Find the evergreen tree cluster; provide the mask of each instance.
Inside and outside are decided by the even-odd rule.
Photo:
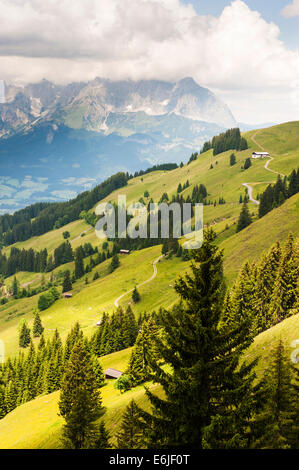
[[[180,193],[186,189],[190,186],[189,180],[188,180],[182,185],[183,184],[179,183],[177,190],[178,195]]]
[[[37,272],[45,272],[47,269],[47,260],[48,258],[47,249],[36,251],[32,248],[28,250],[11,247],[10,253],[8,257],[0,251],[0,274],[4,274],[4,277],[8,277],[20,271]]]
[[[260,201],[259,210],[259,217],[261,218],[273,209],[280,206],[287,199],[291,197],[299,192],[299,167],[297,170],[293,170],[289,178],[282,179],[280,175],[278,176],[277,181],[274,185],[269,185],[263,193],[259,197]]]
[[[191,449],[254,448],[298,448],[298,389],[298,370],[293,367],[280,342],[270,356],[268,366],[261,381],[257,382],[254,372],[258,359],[250,362],[244,355],[253,338],[254,318],[242,309],[246,303],[248,309],[254,302],[248,293],[256,288],[253,283],[238,280],[238,293],[235,287],[232,293],[225,294],[222,263],[222,253],[213,245],[213,232],[207,231],[201,250],[192,253],[194,260],[190,273],[176,283],[176,289],[182,301],[171,310],[162,312],[160,316],[160,334],[154,334],[149,346],[155,348],[156,354],[151,353],[146,355],[142,349],[135,360],[137,378],[146,357],[149,374],[143,380],[151,379],[163,387],[163,397],[146,388],[146,392],[153,409],[150,413],[132,403],[127,407],[119,433],[119,444],[125,446],[124,437],[131,435],[130,441],[135,447],[164,448],[185,447]],[[290,237],[283,256],[290,261],[293,244]],[[137,339],[132,355],[137,355]],[[271,258],[277,259],[277,253],[271,252]]]
[[[142,176],[149,173],[156,171],[170,171],[175,169],[179,167],[178,166],[176,163],[164,163],[166,164],[161,164],[155,165],[145,170],[136,171],[134,174],[135,175],[129,175],[129,179],[131,179],[137,177]]]
[[[188,163],[189,165],[192,161],[196,161],[198,157],[198,152],[193,152],[195,153],[192,153],[189,159]]]
[[[8,358],[4,364],[0,365],[0,419],[21,404],[31,400],[40,395],[51,393],[61,388],[62,378],[75,345],[80,341],[84,341],[85,346],[90,355],[90,362],[96,378],[98,388],[104,384],[104,376],[102,368],[98,360],[92,350],[92,344],[84,337],[82,332],[78,323],[76,323],[67,337],[64,346],[57,330],[53,334],[52,338],[45,341],[42,331],[43,329],[39,318],[35,317],[33,328],[33,335],[41,335],[39,343],[36,348],[30,338],[30,331],[27,325],[23,324],[22,328],[26,327],[28,331],[24,331],[25,337],[25,341],[29,342],[29,348],[27,353],[22,352],[14,359]]]
[[[205,152],[213,148],[213,154],[214,156],[221,153],[231,150],[242,151],[248,149],[248,144],[245,138],[241,136],[240,129],[238,128],[233,128],[217,136],[213,137],[212,141],[206,142],[202,148],[201,153]]]
[[[299,252],[291,233],[284,247],[278,242],[274,244],[268,253],[264,253],[257,264],[246,262],[242,267],[238,277],[231,291],[226,297],[224,319],[223,321],[229,324],[237,324],[247,318],[251,319],[251,334],[255,336],[294,314],[298,313],[299,297],[298,283],[299,275]]]
[[[51,261],[48,261],[49,265],[49,268],[54,268],[59,266],[70,262],[74,260],[73,252],[72,248],[68,240],[67,241],[58,246],[54,251],[54,266],[51,266]]]
[[[130,347],[134,345],[138,333],[139,327],[130,305],[125,311],[120,307],[110,316],[104,313],[101,319],[101,322],[96,333],[91,337],[91,350],[98,357]]]

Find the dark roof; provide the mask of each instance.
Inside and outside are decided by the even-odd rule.
[[[117,378],[119,377],[124,373],[122,372],[112,368],[108,368],[105,372],[105,376],[110,376],[108,377]]]

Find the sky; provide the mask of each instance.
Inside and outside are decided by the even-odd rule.
[[[210,89],[226,102],[239,122],[254,124],[299,120],[299,0],[64,0],[0,0],[0,80],[19,84],[39,81],[44,78],[59,83],[90,80],[98,76],[113,79],[156,79],[174,81],[190,75],[197,83]]]

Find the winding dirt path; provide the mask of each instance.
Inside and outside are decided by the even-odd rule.
[[[154,272],[153,271],[153,275],[150,278],[136,286],[138,288],[154,280],[157,275],[157,263],[165,256],[163,255],[162,255],[158,258],[152,263]],[[116,299],[114,303],[115,307],[119,307],[119,301],[124,297],[130,293],[133,292],[134,288],[133,288],[121,295]]]
[[[265,164],[264,168],[268,171],[275,174],[285,177],[286,176],[282,173],[280,173],[269,168],[268,167],[269,163],[274,160],[274,159],[271,155]],[[252,141],[258,146],[261,151],[263,151],[267,152],[267,151],[261,144],[257,142],[256,138],[257,134],[259,134],[260,131],[259,130],[255,132],[255,133],[251,138]],[[272,155],[276,156],[276,154],[272,153]]]
[[[247,183],[243,183],[243,187],[244,185],[248,190],[248,196],[250,201],[257,205],[261,204],[258,202],[260,201],[255,200],[252,196],[253,190],[252,186],[251,186]]]
[[[248,192],[249,200],[255,204],[258,205],[260,204],[259,201],[255,200],[252,196],[253,191],[253,187],[249,185],[251,184],[249,183],[243,183],[243,187],[244,185],[248,190]],[[265,170],[270,172],[281,176],[284,178],[285,176],[284,174],[268,168],[269,163],[275,159],[271,156],[269,156],[269,158],[265,164],[264,167]],[[256,137],[260,131],[259,130],[254,133],[254,134],[251,138],[251,139],[260,150],[263,151],[267,152],[267,151],[256,139]],[[271,153],[273,154],[271,155],[277,155],[275,154]]]

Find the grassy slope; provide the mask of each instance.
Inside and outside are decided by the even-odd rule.
[[[131,180],[126,188],[118,192],[127,194],[128,203],[138,200],[147,189],[153,199],[158,200],[164,192],[175,194],[178,183],[189,179],[191,186],[184,194],[191,193],[193,184],[204,183],[207,187],[212,201],[223,195],[228,203],[223,206],[206,206],[204,212],[205,224],[213,224],[218,234],[218,242],[225,251],[225,274],[231,282],[245,259],[255,260],[278,239],[284,241],[290,230],[298,234],[298,194],[239,234],[234,234],[234,225],[240,210],[238,201],[240,193],[244,192],[242,182],[250,182],[254,187],[254,195],[265,189],[266,184],[275,180],[277,175],[264,171],[265,161],[254,161],[251,169],[241,172],[241,165],[256,147],[256,141],[269,151],[275,159],[268,167],[288,174],[297,164],[299,148],[299,122],[246,133],[250,148],[244,152],[237,152],[237,164],[233,167],[228,166],[230,151],[213,158],[210,151],[200,156],[197,161],[171,172],[156,172]],[[152,275],[151,263],[160,255],[160,247],[154,247],[122,258],[121,266],[114,274],[108,274],[108,262],[96,268],[100,273],[101,278],[86,287],[82,279],[74,285],[75,296],[71,301],[60,300],[48,310],[42,313],[42,318],[47,334],[51,334],[56,326],[65,337],[74,321],[79,320],[87,333],[94,331],[95,323],[104,309],[111,311],[116,297]],[[57,447],[62,420],[57,415],[58,392],[37,399],[18,408],[0,422],[0,440],[2,448],[46,448]],[[136,312],[170,305],[177,299],[172,285],[176,277],[187,269],[187,263],[174,259],[158,263],[158,278],[140,289],[142,301],[134,308]],[[37,303],[37,297],[20,301],[13,301],[0,308],[0,323],[1,339],[5,340],[7,355],[17,352],[17,330],[20,319],[25,317],[32,325],[33,318],[32,311]],[[258,367],[258,373],[267,362],[270,345],[281,336],[289,343],[299,335],[299,321],[298,314],[259,336],[248,352],[248,359],[260,354],[264,357]],[[105,418],[113,434],[119,423],[120,415],[131,397],[146,407],[143,388],[139,387],[121,396],[110,382],[102,389],[104,404],[107,408]],[[69,229],[72,239],[78,237],[87,227],[83,221],[77,221],[61,229],[50,232],[41,237],[16,245],[27,248],[33,246],[40,249],[46,247],[51,251],[62,242],[62,232]],[[105,368],[110,366],[123,370],[128,359],[128,350],[105,357],[101,360]],[[72,242],[74,247],[89,241],[95,244],[100,244],[92,231]],[[35,278],[30,274],[20,273],[20,281],[28,282]],[[129,296],[122,300],[121,305],[126,305],[131,301]],[[116,200],[117,190],[107,199]],[[209,169],[212,161],[214,170]],[[225,231],[226,223],[230,228]],[[256,207],[250,206],[256,213]]]
[[[59,441],[63,420],[57,415],[58,409],[59,391],[48,395],[39,397],[19,407],[0,421],[0,448],[4,449],[25,448],[35,449],[44,448],[57,448],[61,446]],[[251,360],[259,356],[261,357],[257,369],[257,375],[260,376],[262,371],[267,365],[272,348],[280,338],[284,340],[290,354],[291,350],[291,342],[299,337],[299,315],[295,315],[258,336],[246,354],[246,360]],[[122,394],[114,388],[114,381],[108,381],[107,385],[102,388],[103,403],[106,409],[103,418],[110,432],[114,436],[118,430],[123,412],[129,402],[132,398],[142,407],[149,410],[149,404],[144,394],[144,386],[139,386],[128,392]],[[130,348],[101,358],[101,362],[104,368],[113,367],[121,370],[125,370],[130,354]],[[161,396],[161,390],[158,385],[148,384],[151,389]]]
[[[226,277],[230,283],[236,276],[242,264],[245,260],[256,261],[260,256],[262,252],[268,250],[277,240],[284,242],[291,231],[297,236],[299,235],[299,225],[298,221],[299,205],[299,193],[286,201],[283,205],[267,214],[266,216],[256,221],[251,225],[239,233],[233,235],[221,243],[220,247],[224,249],[224,269]]]
[[[284,242],[290,230],[298,234],[297,214],[298,210],[298,194],[289,200],[282,206],[256,222],[239,234],[235,234],[235,225],[240,209],[238,202],[239,194],[243,192],[242,181],[253,182],[275,180],[276,176],[264,170],[265,161],[253,161],[253,165],[249,170],[241,172],[240,168],[245,159],[256,146],[252,139],[259,142],[273,153],[272,148],[277,148],[274,162],[270,162],[270,168],[275,163],[280,171],[287,172],[290,152],[292,156],[292,167],[296,167],[296,157],[299,151],[298,133],[299,123],[297,122],[245,134],[251,148],[244,152],[237,152],[237,164],[233,167],[228,166],[230,151],[212,158],[211,152],[201,155],[197,161],[171,172],[155,172],[130,180],[128,186],[111,194],[108,198],[115,201],[119,193],[127,193],[128,203],[139,199],[147,189],[152,197],[157,201],[165,190],[170,195],[176,192],[178,182],[184,183],[188,178],[191,184],[185,193],[192,191],[192,185],[202,182],[207,186],[212,201],[222,195],[229,202],[225,205],[204,207],[204,224],[212,224],[218,235],[217,241],[225,251],[225,273],[230,285],[242,264],[246,259],[255,260],[278,239]],[[109,261],[96,268],[102,278],[86,287],[83,279],[74,284],[75,297],[68,301],[61,299],[48,310],[42,313],[42,320],[48,334],[58,327],[64,337],[75,320],[79,320],[88,333],[92,332],[102,310],[112,311],[114,307],[114,300],[120,295],[151,276],[152,270],[151,263],[159,256],[160,248],[154,247],[122,258],[122,266],[112,275],[107,274]],[[176,296],[172,287],[176,277],[186,269],[187,265],[174,257],[171,261],[162,261],[158,266],[158,276],[154,281],[140,288],[142,301],[133,309],[137,312],[156,309],[162,305],[169,306],[175,301]],[[17,329],[21,319],[26,318],[31,326],[33,319],[33,311],[37,304],[37,296],[0,306],[0,334],[5,343],[7,356],[17,351]],[[92,230],[83,237],[75,238],[88,228],[84,221],[77,221],[61,229],[50,232],[36,239],[31,239],[18,246],[30,246],[47,247],[52,250],[63,241],[62,234],[64,230],[70,230],[73,247],[89,241],[95,244],[101,244]],[[39,283],[39,275],[19,273],[20,282],[27,282],[36,279],[35,286]],[[125,306],[131,301],[129,295],[119,303]],[[73,269],[73,263],[56,269]],[[257,208],[251,203],[251,210],[256,212]],[[215,169],[209,170],[211,160]],[[265,184],[257,185],[264,188]],[[88,279],[93,278],[93,272]]]
[[[59,229],[53,230],[43,235],[32,238],[23,242],[18,242],[12,246],[22,249],[28,249],[32,248],[36,250],[47,248],[49,254],[53,252],[55,248],[65,241],[62,235],[64,231],[69,231],[70,235],[70,240],[76,239],[80,236],[80,234],[89,228],[89,227],[84,220],[79,220],[72,222]],[[85,243],[85,237],[79,237],[79,244]],[[9,247],[4,249],[4,252],[10,252],[11,247]],[[75,240],[74,242],[76,247],[78,242]]]
[[[91,334],[95,329],[95,325],[103,311],[113,312],[114,302],[118,296],[151,277],[153,272],[152,263],[161,254],[161,247],[157,246],[134,252],[130,255],[121,257],[121,266],[113,274],[109,274],[109,260],[95,268],[100,273],[100,279],[92,283],[93,273],[89,274],[90,284],[85,287],[85,277],[74,284],[74,297],[68,300],[60,299],[51,307],[40,314],[45,330],[46,336],[51,335],[56,327],[64,338],[75,321],[79,321],[87,334]],[[235,278],[244,260],[257,260],[264,250],[268,250],[276,240],[285,241],[290,231],[298,235],[298,220],[299,196],[295,195],[282,206],[274,210],[238,234],[232,233],[235,227],[223,232],[217,240],[225,255],[224,267],[227,280],[230,285]],[[150,283],[143,286],[139,289],[142,301],[133,307],[135,313],[157,309],[161,306],[168,307],[174,303],[177,297],[173,287],[175,279],[188,268],[189,263],[174,257],[170,260],[163,260],[159,262],[157,267],[158,271],[157,277]],[[18,349],[18,328],[21,321],[25,318],[31,327],[34,318],[33,311],[37,305],[38,295],[28,299],[12,301],[5,305],[0,307],[0,335],[5,343],[7,356],[16,353]],[[127,306],[131,300],[130,293],[120,301],[120,305]]]
[[[274,170],[288,175],[298,164],[299,148],[299,121],[294,122],[290,122],[257,131],[251,131],[246,134],[246,136],[249,142],[250,146],[256,150],[261,150],[255,145],[255,141],[268,151],[274,159],[268,167]]]
[[[121,265],[114,273],[109,274],[109,260],[95,268],[100,273],[100,279],[85,286],[85,277],[74,284],[74,295],[72,299],[61,299],[48,309],[40,313],[46,336],[51,335],[56,327],[64,338],[75,321],[79,321],[87,335],[94,331],[96,323],[104,310],[110,312],[114,309],[114,302],[118,296],[151,277],[153,273],[152,262],[160,256],[162,247],[158,246],[135,252],[128,256],[121,257]],[[177,298],[172,286],[177,275],[186,269],[188,264],[175,257],[171,260],[163,260],[157,265],[158,272],[157,276],[151,283],[147,284],[139,289],[143,300],[134,307],[134,312],[140,312],[146,310],[152,310],[161,305],[170,306]],[[7,356],[15,353],[18,348],[18,327],[21,320],[26,319],[31,327],[34,319],[33,311],[37,305],[38,295],[27,299],[14,300],[5,305],[0,307],[0,335],[5,344]],[[126,305],[131,301],[130,294],[121,301],[119,305]],[[88,276],[91,282],[93,274]]]

